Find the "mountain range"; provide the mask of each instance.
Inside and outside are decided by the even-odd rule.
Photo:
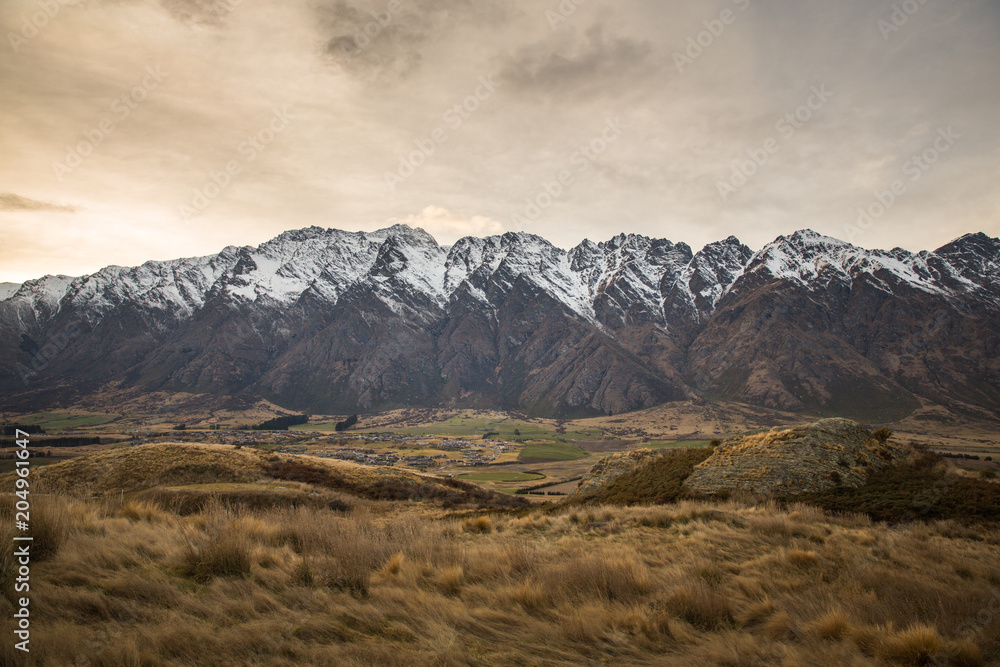
[[[269,400],[290,409],[326,414],[409,406],[490,407],[558,417],[621,413],[675,400],[730,400],[780,409],[879,421],[901,418],[921,406],[936,404],[967,415],[1000,417],[1000,239],[970,233],[932,252],[868,250],[807,230],[780,237],[755,253],[733,236],[695,251],[686,244],[625,233],[599,244],[587,240],[567,252],[530,233],[463,239],[444,247],[423,230],[397,225],[370,233],[311,228],[288,231],[257,247],[227,247],[214,256],[149,262],[134,268],[111,266],[84,277],[50,276],[0,287],[0,386],[10,406],[36,409],[110,386]]]

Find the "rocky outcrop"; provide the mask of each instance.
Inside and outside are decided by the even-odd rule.
[[[579,483],[573,494],[583,494],[594,489],[604,486],[621,476],[632,472],[661,453],[650,449],[640,449],[624,452],[616,453],[606,457],[597,462]]]
[[[788,429],[776,428],[764,433],[728,440],[719,445],[710,457],[697,466],[685,482],[685,487],[696,493],[712,495],[739,490],[770,496],[798,494],[825,490],[840,485],[856,488],[864,484],[872,473],[885,469],[909,453],[909,449],[890,440],[883,441],[859,424],[846,419],[835,418],[821,420],[805,426]]]

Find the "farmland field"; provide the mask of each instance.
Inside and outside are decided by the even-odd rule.
[[[499,433],[498,438],[508,440],[524,440],[561,438],[572,440],[592,440],[602,438],[603,432],[598,428],[578,428],[559,433],[554,423],[544,423],[531,422],[514,418],[494,418],[460,415],[448,419],[420,426],[390,426],[365,429],[364,420],[350,432],[389,432],[402,435],[425,436],[439,435],[477,438],[488,432]],[[295,430],[334,431],[335,423],[321,423],[298,426]]]
[[[587,458],[590,454],[578,446],[567,443],[556,442],[554,443],[528,443],[520,453],[518,460],[523,462],[544,461],[569,461]]]
[[[519,472],[482,472],[458,475],[459,479],[476,482],[524,482],[535,481],[545,479],[545,475],[539,473]]]
[[[109,423],[119,418],[119,414],[109,413],[78,413],[45,412],[15,418],[15,422],[22,424],[38,425],[48,432],[88,426],[97,426]]]
[[[681,440],[677,441],[661,440],[654,440],[637,445],[637,448],[664,449],[687,448],[702,448],[708,446],[711,441],[703,440]]]

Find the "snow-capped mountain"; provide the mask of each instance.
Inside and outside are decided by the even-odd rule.
[[[587,240],[567,252],[528,232],[462,240],[444,248],[423,230],[398,225],[370,233],[311,228],[289,231],[257,247],[227,247],[216,255],[105,269],[84,277],[50,276],[0,288],[0,386],[35,403],[114,382],[146,389],[267,398],[291,408],[329,412],[403,405],[456,404],[512,408],[553,415],[620,412],[692,396],[733,399],[775,407],[875,417],[901,415],[925,400],[997,414],[1000,408],[1000,242],[981,233],[964,236],[934,252],[868,250],[806,230],[776,240],[755,253],[732,236],[695,252],[686,244],[625,233],[599,244]]]

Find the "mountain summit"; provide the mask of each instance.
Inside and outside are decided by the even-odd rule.
[[[585,241],[567,252],[528,232],[462,240],[443,247],[423,230],[397,225],[370,233],[311,228],[288,231],[257,247],[227,247],[216,255],[105,269],[84,277],[49,276],[0,290],[0,390],[34,407],[108,385],[268,399],[290,408],[328,413],[402,406],[455,405],[504,408],[555,416],[617,413],[689,397],[736,400],[770,407],[873,420],[897,418],[928,402],[976,414],[1000,414],[1000,239],[970,233],[933,252],[867,250],[806,230],[780,237],[755,253],[733,236],[694,252],[687,244],[626,233],[600,243]]]

